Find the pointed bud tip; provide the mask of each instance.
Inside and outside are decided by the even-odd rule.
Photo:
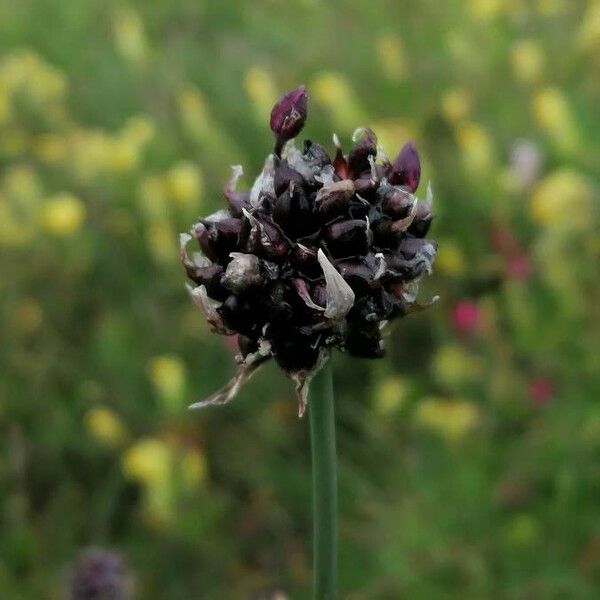
[[[304,126],[307,114],[307,107],[308,95],[304,84],[288,92],[279,99],[272,109],[270,119],[270,125],[271,129],[280,142],[285,142],[295,137],[301,131]]]
[[[419,154],[413,141],[408,141],[402,148],[398,154],[393,164],[389,179],[390,183],[402,185],[406,185],[412,193],[416,190],[419,184],[421,172],[421,168]]]

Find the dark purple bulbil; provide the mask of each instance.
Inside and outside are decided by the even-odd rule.
[[[419,279],[430,273],[438,245],[426,237],[432,220],[430,187],[423,202],[414,195],[420,180],[420,159],[412,141],[404,146],[392,164],[386,160],[377,165],[377,137],[370,128],[357,129],[354,145],[346,156],[335,137],[336,151],[331,157],[323,145],[308,140],[301,151],[291,141],[304,127],[307,111],[307,94],[303,85],[283,96],[273,108],[270,124],[275,136],[274,150],[248,193],[235,190],[242,167],[234,167],[234,175],[223,191],[230,207],[200,220],[192,229],[192,236],[182,235],[182,260],[191,282],[190,293],[216,332],[227,335],[238,334],[240,370],[226,386],[195,407],[228,402],[242,384],[262,362],[271,357],[296,381],[301,415],[306,405],[308,381],[327,359],[334,346],[360,358],[380,358],[384,353],[382,330],[388,321],[423,307],[415,302]],[[202,254],[187,255],[186,244],[195,237]]]

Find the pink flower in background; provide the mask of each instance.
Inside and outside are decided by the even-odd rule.
[[[468,299],[464,299],[457,302],[452,309],[452,322],[458,334],[463,335],[472,335],[479,328],[481,320],[481,309],[477,303]]]
[[[527,251],[521,245],[510,230],[506,227],[502,225],[494,225],[490,233],[490,238],[491,244],[494,250],[504,258],[504,273],[508,279],[525,280],[529,278],[532,272],[530,256]]]
[[[528,385],[528,395],[534,407],[540,407],[548,404],[554,395],[554,385],[549,379],[542,377],[538,377],[531,380]]]
[[[529,256],[525,253],[521,253],[508,258],[506,266],[506,274],[509,278],[519,280],[526,280],[531,274],[531,264]]]

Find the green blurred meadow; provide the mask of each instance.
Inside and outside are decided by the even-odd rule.
[[[298,421],[291,383],[273,366],[266,367],[229,406],[190,414],[187,405],[214,390],[233,373],[233,351],[223,338],[212,335],[186,295],[177,238],[198,215],[218,209],[231,164],[244,164],[244,185],[250,185],[271,145],[268,116],[272,103],[285,90],[305,82],[310,90],[309,122],[302,135],[328,143],[334,130],[346,145],[355,126],[371,125],[391,157],[407,139],[415,138],[424,162],[423,182],[432,181],[437,216],[430,235],[440,242],[435,272],[422,288],[421,297],[442,296],[437,306],[399,322],[388,339],[388,356],[377,363],[334,357],[340,477],[340,597],[347,600],[444,599],[591,599],[600,597],[600,380],[599,369],[600,3],[596,0],[337,1],[79,0],[0,0],[0,599],[66,599],[66,573],[81,549],[91,546],[111,547],[125,556],[136,582],[136,598],[147,600],[309,598],[311,581],[311,479],[307,421]]]

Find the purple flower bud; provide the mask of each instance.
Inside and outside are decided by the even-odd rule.
[[[276,167],[274,178],[274,186],[275,194],[278,196],[288,189],[292,183],[298,188],[304,186],[306,182],[301,174],[296,171],[284,162]]]
[[[297,136],[304,126],[307,114],[307,93],[305,87],[302,85],[284,95],[273,107],[270,118],[270,126],[276,138],[275,154],[279,155],[284,144],[289,140]]]
[[[231,294],[223,303],[218,310],[226,327],[231,330],[252,337],[259,333],[262,324],[260,322],[260,307],[255,305],[245,298]]]
[[[186,266],[186,270],[188,277],[198,285],[204,285],[210,298],[217,300],[223,300],[229,293],[222,287],[221,280],[224,270],[222,266],[213,263],[205,266],[196,266],[192,265]]]
[[[311,371],[316,365],[320,355],[318,344],[315,344],[315,338],[299,334],[278,338],[273,341],[273,347],[276,361],[282,369],[288,373],[296,373],[300,371]]]
[[[393,164],[388,176],[389,182],[398,185],[406,185],[411,192],[415,192],[419,184],[421,169],[419,155],[413,142],[408,142],[400,151]]]
[[[409,227],[407,231],[411,234],[418,238],[422,238],[426,236],[433,220],[433,216],[429,207],[425,204],[420,203],[417,207],[416,214],[411,225]]]
[[[381,208],[384,213],[394,220],[405,218],[409,213],[413,205],[416,201],[415,197],[405,188],[389,185],[381,185],[378,191],[378,196],[381,202]]]
[[[332,224],[326,230],[325,235],[327,242],[327,246],[333,257],[344,257],[364,255],[368,252],[369,243],[368,239],[367,222],[359,219],[355,219]]]
[[[385,352],[379,324],[375,322],[363,324],[353,324],[349,326],[344,339],[344,346],[347,352],[354,356],[365,358],[380,358],[384,356]]]
[[[349,170],[352,176],[357,177],[360,173],[370,169],[369,156],[376,157],[377,151],[377,137],[373,131],[369,128],[365,128],[361,130],[358,130],[359,138],[350,152],[348,158],[348,164]]]
[[[334,133],[334,142],[336,146],[336,155],[333,161],[333,166],[335,174],[341,179],[347,179],[349,176],[349,170],[347,161],[343,153],[338,137]]]
[[[318,225],[313,218],[313,205],[302,187],[297,187],[292,183],[289,188],[282,193],[277,199],[273,211],[273,219],[289,237],[296,238],[314,232]]]
[[[350,180],[341,180],[325,186],[318,191],[315,198],[315,203],[319,214],[324,222],[326,222],[347,211],[350,199],[354,193],[355,189],[354,183]]]
[[[317,250],[299,243],[297,243],[293,248],[291,256],[291,264],[300,274],[313,279],[322,276],[322,270],[317,259]]]
[[[197,223],[194,227],[193,232],[194,236],[198,241],[200,247],[203,253],[206,257],[212,261],[217,261],[217,255],[213,251],[209,241],[208,229],[201,223]]]
[[[241,192],[236,190],[237,182],[243,173],[243,168],[239,165],[232,166],[232,175],[229,181],[222,191],[229,204],[231,215],[240,218],[242,215],[242,209],[249,207],[250,193],[248,192]]]
[[[385,271],[384,257],[380,254],[376,256],[371,254],[364,257],[354,258],[336,261],[336,266],[342,276],[356,293],[361,293],[371,289],[378,288],[381,284],[379,280]]]
[[[289,252],[289,247],[282,233],[276,225],[263,217],[259,218],[246,210],[243,211],[245,217],[240,235],[240,246],[247,252],[261,257],[274,258],[285,256]]]
[[[235,251],[238,245],[238,241],[242,223],[240,219],[229,217],[216,220],[201,220],[201,224],[207,229],[207,243],[211,254],[220,259],[228,257],[230,252]],[[204,246],[202,246],[202,240],[199,238],[200,243],[204,251]]]

